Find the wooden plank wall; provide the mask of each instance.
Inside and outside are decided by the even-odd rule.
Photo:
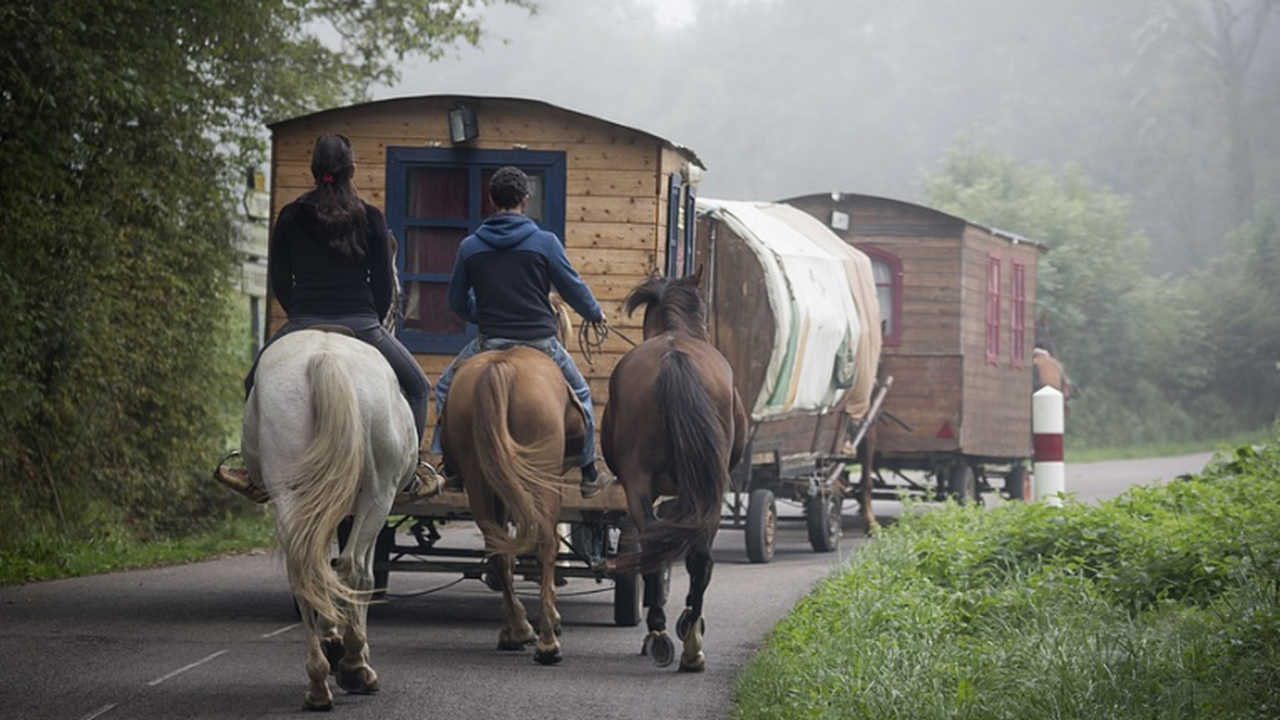
[[[614,124],[540,103],[513,99],[463,98],[477,112],[480,135],[468,147],[498,150],[550,150],[566,152],[566,207],[565,240],[567,253],[601,304],[610,322],[630,339],[640,340],[642,317],[628,318],[620,310],[626,294],[654,268],[661,268],[665,262],[666,175],[683,170],[685,155],[655,137]],[[351,138],[357,161],[356,186],[365,201],[384,209],[387,147],[449,146],[446,114],[460,99],[438,96],[395,100],[334,110],[273,126],[272,193],[273,216],[283,206],[311,188],[310,156],[315,138],[324,132],[340,132]],[[607,400],[608,377],[617,361],[631,346],[614,335],[590,366],[578,350],[576,336],[565,343],[592,388],[598,418]],[[417,354],[417,360],[434,382],[453,355]],[[270,302],[269,333],[286,320],[277,303]],[[575,329],[582,319],[574,314]]]
[[[885,401],[885,410],[915,428],[913,433],[895,424],[882,426],[878,450],[889,457],[935,452],[961,452],[975,456],[1020,457],[1030,453],[1030,366],[1013,367],[1009,352],[1012,266],[1015,257],[1026,266],[1025,355],[1029,361],[1033,336],[1037,251],[1033,244],[1016,244],[985,229],[924,207],[887,199],[854,195],[836,199],[816,194],[787,201],[829,223],[833,209],[849,215],[849,230],[834,230],[849,242],[880,248],[901,258],[903,269],[903,343],[882,348],[881,375],[894,375],[894,386]],[[1001,257],[1003,318],[1001,363],[994,365],[985,360],[985,315],[987,258],[992,251]],[[937,437],[944,423],[955,433],[955,439]]]

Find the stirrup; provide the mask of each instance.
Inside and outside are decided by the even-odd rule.
[[[226,465],[227,460],[240,456],[239,451],[234,451],[222,459],[213,473],[214,479],[223,485],[260,504],[268,502],[271,498],[266,491],[255,484],[249,475],[248,471],[242,468],[231,468]]]

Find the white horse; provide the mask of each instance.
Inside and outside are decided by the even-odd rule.
[[[242,431],[242,450],[250,476],[261,482],[275,504],[278,538],[283,550],[290,585],[300,612],[308,643],[306,669],[311,683],[303,701],[307,710],[330,710],[334,700],[326,678],[332,670],[340,687],[350,693],[368,694],[380,690],[377,675],[369,665],[366,629],[367,607],[373,587],[374,544],[391,508],[396,491],[412,480],[417,459],[417,436],[412,415],[391,367],[371,345],[336,332],[304,330],[288,334],[271,344],[261,355],[254,387],[246,402]],[[336,562],[330,563],[337,524],[349,515],[353,518],[349,537]]]

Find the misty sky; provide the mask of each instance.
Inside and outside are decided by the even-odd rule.
[[[1177,15],[1170,0],[776,0],[538,0],[538,14],[504,6],[483,9],[486,35],[480,48],[458,48],[436,63],[407,58],[397,85],[373,88],[374,99],[433,94],[527,97],[645,131],[692,149],[709,168],[699,192],[705,197],[764,201],[838,190],[919,202],[923,174],[938,169],[946,153],[963,141],[1052,169],[1078,163],[1092,180],[1134,200],[1136,225],[1151,237],[1166,271],[1201,263],[1230,228],[1231,185],[1226,168],[1224,112],[1219,89],[1187,44],[1188,14]],[[1269,24],[1248,81],[1249,125],[1260,199],[1280,186],[1280,91],[1280,19]],[[1240,7],[1254,0],[1228,0]]]

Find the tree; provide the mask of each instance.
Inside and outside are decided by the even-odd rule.
[[[1084,443],[1144,442],[1188,437],[1205,430],[1184,404],[1186,398],[1202,395],[1210,370],[1204,350],[1205,327],[1202,319],[1187,301],[1183,284],[1147,276],[1145,269],[1147,241],[1129,227],[1129,201],[1093,183],[1078,166],[1068,165],[1058,174],[1041,165],[1023,166],[1011,157],[966,142],[948,154],[939,170],[927,176],[923,203],[975,222],[1010,230],[1043,243],[1050,249],[1040,262],[1036,304],[1051,317],[1056,343],[1066,367],[1085,392],[1073,411],[1070,437]]]
[[[477,8],[502,1],[528,8],[527,0],[269,0],[212,0],[178,3],[159,0],[56,0],[0,5],[0,134],[0,307],[0,480],[0,545],[14,533],[57,519],[85,530],[124,520],[149,530],[202,517],[216,500],[202,480],[233,429],[240,399],[237,387],[248,358],[225,349],[233,329],[226,304],[233,262],[231,214],[243,167],[261,159],[265,121],[363,98],[371,82],[396,77],[396,62],[412,51],[438,56],[458,42],[477,44],[482,34]]]

